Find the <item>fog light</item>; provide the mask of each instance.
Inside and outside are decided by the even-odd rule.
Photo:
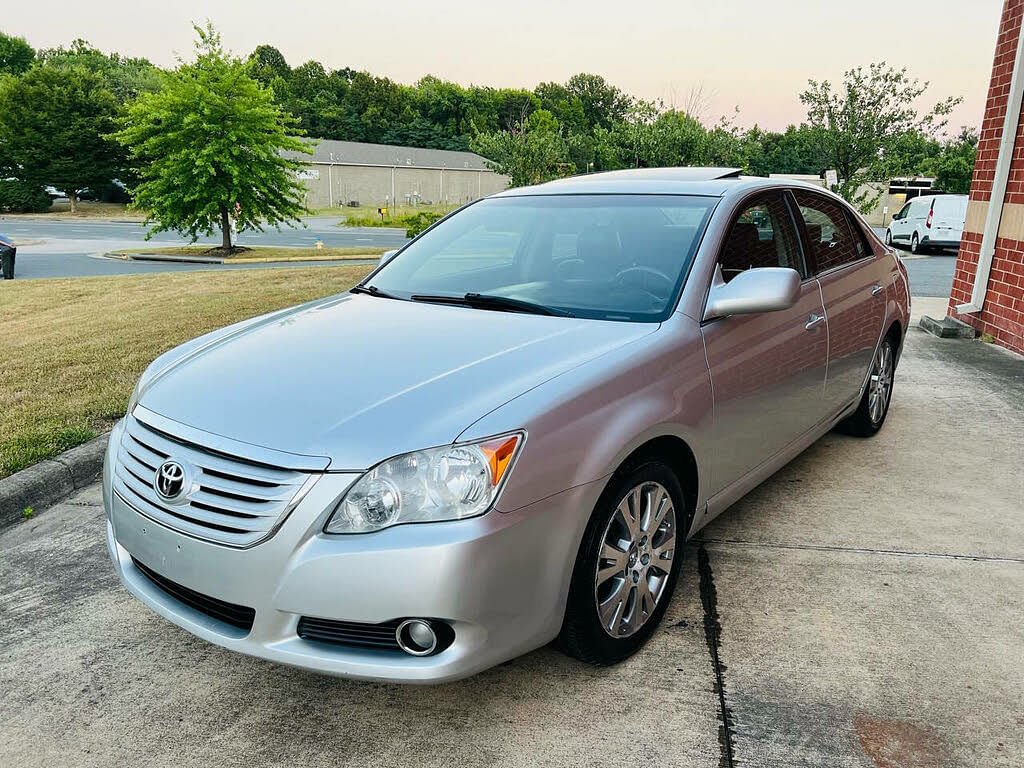
[[[419,619],[409,619],[401,623],[396,630],[396,640],[400,648],[411,655],[422,656],[431,655],[437,648],[438,641],[436,632],[429,622]]]

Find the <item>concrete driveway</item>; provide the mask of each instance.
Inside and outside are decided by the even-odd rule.
[[[232,654],[199,641],[151,613],[119,586],[107,561],[98,488],[94,487],[0,536],[0,765],[307,766],[811,766],[875,768],[1015,767],[1024,765],[1024,479],[1024,361],[982,343],[939,340],[913,328],[908,339],[886,428],[871,441],[829,434],[707,528],[690,547],[670,613],[648,647],[624,664],[603,670],[587,667],[545,648],[463,682],[430,689],[359,683],[313,675]]]

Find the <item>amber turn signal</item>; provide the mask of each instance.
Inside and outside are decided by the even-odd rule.
[[[512,436],[502,437],[480,444],[480,448],[487,459],[491,470],[492,485],[497,486],[510,465],[522,436],[517,434]]]

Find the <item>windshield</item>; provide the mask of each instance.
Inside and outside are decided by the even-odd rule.
[[[514,311],[525,304],[576,317],[647,322],[663,321],[671,312],[717,198],[673,195],[536,195],[485,199],[452,216],[418,238],[366,282],[376,291],[398,298],[420,300],[473,297],[492,300],[486,307]],[[485,307],[484,301],[473,301],[472,306]],[[498,303],[493,296],[514,301]]]

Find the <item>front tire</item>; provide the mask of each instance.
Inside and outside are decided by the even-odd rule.
[[[877,433],[883,425],[890,405],[895,367],[895,347],[891,336],[887,336],[879,347],[874,359],[868,384],[856,411],[837,426],[840,431],[857,437],[870,437]]]
[[[601,666],[618,663],[639,650],[657,628],[668,606],[679,574],[682,550],[690,519],[685,497],[675,473],[662,461],[650,460],[620,474],[612,480],[599,500],[588,524],[576,560],[562,629],[555,644],[567,654],[588,663]]]

